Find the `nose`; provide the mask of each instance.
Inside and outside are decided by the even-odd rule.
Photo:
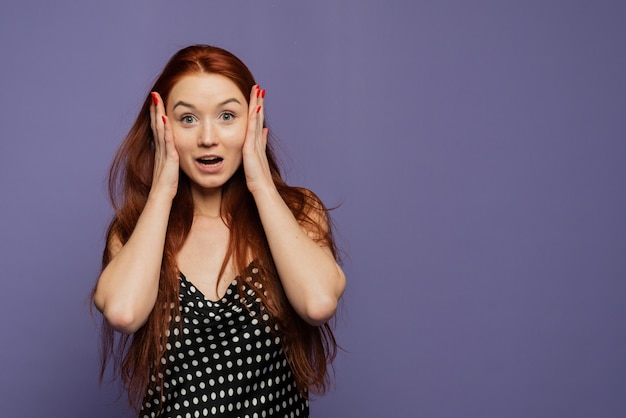
[[[198,141],[198,145],[204,147],[210,147],[217,144],[217,136],[212,128],[210,123],[203,123],[199,131]]]

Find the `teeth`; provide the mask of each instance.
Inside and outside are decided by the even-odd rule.
[[[198,161],[204,164],[214,164],[222,160],[222,158],[218,157],[210,157],[206,158],[199,158]]]

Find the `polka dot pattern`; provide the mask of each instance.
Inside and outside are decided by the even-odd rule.
[[[270,319],[251,286],[262,289],[258,270],[252,263],[245,272],[245,297],[240,297],[235,279],[220,301],[210,301],[181,273],[180,278],[180,297],[181,315],[171,319],[172,323],[165,352],[160,362],[165,366],[163,392],[148,390],[143,402],[140,418],[165,417],[177,418],[218,417],[263,418],[267,417],[304,418],[309,416],[308,401],[298,393],[293,375],[282,348],[282,341],[271,325]],[[155,381],[159,376],[152,375],[151,380]]]

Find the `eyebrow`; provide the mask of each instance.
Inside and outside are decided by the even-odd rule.
[[[177,109],[175,108],[179,106],[184,106],[192,109],[196,109],[196,107],[192,104],[182,101],[178,101],[173,107],[173,109]],[[221,107],[225,105],[233,102],[236,103],[241,104],[241,103],[238,99],[234,98],[230,98],[218,104],[218,107]]]
[[[192,109],[196,109],[194,105],[187,103],[183,101],[178,101],[173,107],[173,109],[176,109],[176,107],[181,106],[187,107]]]

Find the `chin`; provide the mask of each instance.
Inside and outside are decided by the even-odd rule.
[[[207,182],[203,182],[197,183],[192,181],[192,186],[197,188],[203,190],[207,191],[218,190],[222,188],[226,182],[217,181]]]

